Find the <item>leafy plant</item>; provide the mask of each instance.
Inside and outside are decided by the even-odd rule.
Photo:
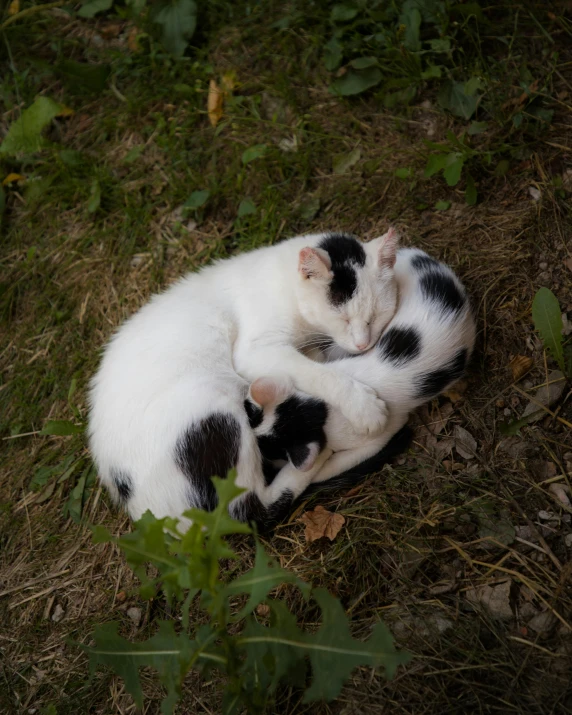
[[[572,374],[570,367],[566,368],[562,333],[563,326],[562,317],[560,306],[556,297],[548,288],[542,287],[537,292],[534,299],[532,307],[532,316],[535,327],[539,334],[545,348],[557,363],[561,371],[564,373]]]
[[[142,20],[148,15],[153,25],[161,27],[161,41],[166,50],[175,56],[181,57],[187,48],[189,41],[195,32],[197,21],[197,3],[193,0],[161,0],[154,2],[146,0],[126,0],[126,4],[133,15]],[[78,12],[78,16],[86,19],[93,18],[98,14],[111,10],[117,0],[85,0]]]
[[[40,150],[49,143],[41,135],[55,117],[72,113],[65,106],[45,96],[39,96],[30,107],[24,110],[19,118],[12,123],[0,147],[0,155],[11,156],[24,153],[32,153]]]
[[[419,86],[431,80],[442,81],[443,106],[459,116],[470,117],[475,110],[478,99],[475,90],[469,98],[462,92],[462,112],[459,100],[459,85],[463,88],[465,83],[451,80],[451,76],[459,65],[458,58],[470,44],[466,42],[470,26],[484,23],[485,19],[477,3],[462,5],[442,0],[402,0],[391,3],[378,1],[355,0],[333,5],[329,16],[330,38],[325,44],[323,57],[326,70],[340,74],[333,81],[330,88],[334,94],[347,95],[358,94],[381,84],[386,107],[413,100]],[[339,70],[345,61],[346,66]]]
[[[243,711],[260,712],[271,699],[282,681],[304,688],[306,680],[306,658],[311,662],[313,678],[303,697],[305,701],[335,698],[352,670],[359,665],[383,666],[387,677],[391,677],[398,666],[410,660],[408,654],[395,651],[390,633],[382,623],[376,623],[366,644],[352,638],[347,618],[340,603],[324,589],[315,589],[312,595],[322,613],[321,627],[315,632],[302,631],[284,603],[269,597],[269,593],[280,584],[289,583],[299,588],[307,600],[311,589],[293,574],[279,567],[257,541],[254,568],[229,581],[222,580],[219,559],[236,559],[226,540],[229,535],[253,533],[250,527],[231,518],[227,506],[241,491],[230,474],[227,479],[213,479],[219,498],[219,506],[211,513],[193,509],[185,514],[193,523],[183,536],[177,531],[177,520],[169,518],[155,519],[148,511],[136,524],[134,531],[117,539],[101,526],[94,527],[94,540],[99,543],[112,541],[119,546],[142,583],[141,594],[149,599],[160,585],[169,602],[176,601],[182,604],[182,629],[170,621],[159,622],[157,632],[148,641],[133,643],[119,635],[117,622],[96,627],[94,646],[87,648],[92,672],[99,665],[108,665],[125,680],[126,686],[140,708],[144,700],[138,671],[141,666],[154,666],[167,692],[161,711],[170,714],[181,695],[183,680],[190,669],[197,669],[204,677],[214,669],[226,674],[222,709],[225,715]],[[191,626],[190,612],[193,602],[207,615],[207,624]],[[155,578],[149,577],[146,566],[150,562],[160,574]]]

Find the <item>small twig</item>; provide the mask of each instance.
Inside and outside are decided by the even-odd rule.
[[[59,576],[63,575],[69,571],[69,569],[64,569],[64,570],[54,574],[51,574],[33,579],[17,586],[12,587],[0,592],[0,597],[2,597],[12,593],[32,587],[43,581],[55,578]]]
[[[527,645],[536,649],[548,655],[555,657],[569,657],[565,654],[555,653],[535,643],[519,637],[515,636],[508,636],[509,639],[522,644]]]
[[[18,20],[41,11],[57,8],[63,6],[66,2],[66,0],[59,0],[56,2],[40,5],[35,5],[27,8],[10,17],[0,25],[0,30],[5,30],[9,25]]]

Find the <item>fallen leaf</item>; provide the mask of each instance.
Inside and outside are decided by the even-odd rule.
[[[8,8],[8,16],[12,16],[16,14],[20,11],[20,0],[12,0]]]
[[[517,355],[512,358],[509,363],[509,366],[512,372],[513,377],[513,381],[516,382],[522,377],[529,371],[533,364],[533,359],[527,356]]]
[[[544,611],[533,617],[528,623],[528,627],[540,634],[547,635],[552,629],[557,622],[557,619],[551,611]]]
[[[456,449],[460,456],[469,459],[474,458],[477,448],[477,444],[475,439],[467,430],[462,427],[457,425],[454,430],[455,445]]]
[[[439,440],[434,449],[436,459],[440,461],[444,459],[448,455],[452,452],[454,446],[454,442],[453,438],[447,437]]]
[[[9,173],[6,177],[2,182],[2,186],[6,186],[12,183],[16,182],[25,181],[25,177],[19,174],[15,173]]]
[[[452,403],[445,403],[440,409],[436,410],[436,415],[434,419],[430,422],[428,426],[431,432],[435,435],[440,434],[446,425],[448,419],[454,410]]]
[[[511,581],[506,581],[495,586],[491,586],[487,584],[474,588],[468,589],[465,594],[468,601],[476,607],[480,607],[489,612],[492,617],[499,620],[509,620],[513,618],[513,613],[510,604],[510,595]]]
[[[122,603],[126,600],[127,596],[126,592],[124,591],[119,591],[117,594],[116,598],[117,602]]]
[[[330,512],[320,505],[313,510],[305,512],[299,520],[305,525],[305,540],[309,543],[325,536],[332,541],[337,535],[345,522],[345,518],[340,514]]]
[[[438,613],[419,617],[409,616],[403,617],[392,626],[392,630],[395,636],[403,639],[408,637],[427,638],[441,634],[452,628],[455,624],[449,619]]]
[[[449,460],[443,460],[442,465],[449,471],[459,471],[463,469],[465,465],[461,463],[456,462]]]
[[[358,485],[351,488],[344,496],[345,499],[349,498],[358,494],[363,490],[364,484],[358,484]]]
[[[450,400],[453,403],[460,401],[463,397],[468,385],[467,381],[463,380],[458,380],[450,389],[443,393],[443,396]]]
[[[335,156],[333,160],[333,173],[339,175],[344,174],[361,159],[361,152],[359,148],[346,153]]]
[[[224,93],[215,80],[211,78],[210,82],[207,103],[207,107],[209,120],[212,126],[215,127],[222,117],[223,113]]]
[[[569,488],[565,485],[557,483],[553,483],[548,487],[548,491],[559,501],[566,507],[570,508],[572,506],[568,495],[570,492]]]
[[[138,27],[133,26],[130,30],[127,36],[127,45],[129,50],[134,53],[137,53],[141,51],[141,48],[139,44],[139,38],[140,32]]]
[[[528,418],[527,422],[534,422],[544,417],[547,413],[542,406],[548,407],[558,400],[564,391],[566,383],[564,376],[560,371],[556,370],[548,374],[546,383],[540,386],[537,390],[534,396],[534,400],[531,400],[523,412],[522,419]]]

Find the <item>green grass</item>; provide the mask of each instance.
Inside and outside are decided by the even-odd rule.
[[[331,544],[303,545],[302,527],[292,519],[266,545],[288,569],[339,596],[351,615],[356,636],[366,637],[374,620],[417,625],[413,637],[397,627],[400,640],[417,658],[392,684],[359,670],[337,703],[311,712],[445,712],[570,712],[566,693],[570,636],[559,622],[545,636],[528,629],[525,615],[501,622],[467,606],[466,589],[512,574],[514,604],[524,608],[530,579],[564,620],[571,621],[566,520],[542,533],[563,569],[558,569],[540,542],[483,548],[473,505],[486,499],[515,525],[527,525],[502,490],[506,489],[535,524],[540,509],[568,514],[554,503],[539,469],[549,461],[562,476],[572,447],[564,424],[550,417],[513,439],[528,450],[525,457],[508,452],[496,424],[519,416],[526,399],[513,387],[508,366],[510,355],[531,354],[535,364],[526,378],[539,385],[545,377],[544,355],[533,339],[529,307],[545,272],[563,310],[570,311],[569,192],[563,184],[570,148],[570,16],[532,3],[484,8],[485,20],[423,24],[422,41],[448,36],[456,49],[443,63],[442,78],[421,78],[434,53],[415,58],[400,48],[396,21],[374,19],[371,2],[342,33],[343,65],[360,56],[379,56],[386,79],[364,94],[341,99],[328,92],[338,70],[329,71],[323,62],[324,45],[332,38],[331,3],[214,3],[203,10],[189,56],[175,62],[153,36],[141,39],[141,53],[132,53],[109,28],[119,19],[113,14],[88,22],[44,12],[10,25],[0,39],[0,61],[8,67],[0,79],[0,137],[40,92],[74,109],[72,117],[55,119],[46,134],[54,146],[38,154],[0,160],[1,180],[12,171],[26,176],[26,182],[5,187],[7,206],[1,229],[0,278],[0,433],[1,438],[40,430],[47,419],[86,420],[86,384],[96,368],[101,347],[123,319],[178,276],[209,261],[306,231],[341,228],[371,238],[396,221],[411,242],[450,262],[468,285],[479,321],[479,345],[463,400],[456,404],[437,443],[459,423],[478,440],[482,462],[444,456],[461,466],[445,465],[419,425],[412,453],[351,496],[334,496],[327,504],[347,516],[345,531]],[[138,601],[134,580],[119,554],[108,545],[94,546],[85,523],[77,524],[63,512],[82,473],[79,468],[45,497],[49,481],[36,492],[29,485],[40,467],[62,465],[68,455],[87,458],[84,438],[29,436],[3,440],[0,495],[1,589],[23,588],[0,598],[6,661],[0,699],[6,713],[53,703],[59,713],[86,711],[105,713],[130,704],[118,680],[103,671],[88,685],[86,660],[66,639],[88,641],[96,623],[120,617],[127,636],[152,635],[155,618],[165,614],[160,597],[147,606]],[[465,205],[466,174],[452,187],[440,176],[423,176],[430,155],[457,152],[459,140],[468,146],[467,165],[479,191],[476,207]],[[110,65],[111,74],[103,90],[86,94],[64,83],[51,68],[63,58]],[[464,82],[479,76],[478,107],[469,119],[456,116],[442,107],[438,97],[444,82]],[[129,527],[94,484],[80,495],[86,522],[104,523],[117,534]],[[208,84],[233,70],[238,82],[215,130],[206,115]],[[217,711],[216,675],[211,686],[190,679],[183,712]],[[380,21],[394,33],[387,53],[375,48],[369,30]],[[301,621],[311,625],[318,615],[289,591],[282,594]],[[285,688],[275,708],[282,713],[305,712],[296,692]],[[334,158],[359,148],[361,157],[344,175],[334,173]],[[148,614],[141,632],[136,630],[120,606],[137,604]],[[185,215],[179,210],[194,191],[211,192],[204,206]],[[418,627],[437,613],[454,624],[441,634]],[[161,696],[149,673],[144,688],[155,713]],[[265,156],[244,165],[244,150],[264,143]],[[89,213],[90,192],[96,180],[102,193],[99,208]],[[239,219],[239,205],[250,198],[257,211]],[[250,545],[242,543],[240,569],[252,563]],[[26,589],[27,581],[69,569],[66,573]],[[570,401],[563,397],[558,416],[570,422]],[[50,619],[57,602],[67,614],[58,624]],[[482,133],[469,134],[472,121],[487,122]],[[67,395],[74,377],[79,385],[70,405]],[[542,192],[538,204],[527,193],[532,185]],[[411,86],[410,98],[386,99]],[[438,404],[417,419],[431,422]],[[451,583],[451,591],[433,591],[442,582]],[[434,210],[436,202],[451,204],[447,211]]]

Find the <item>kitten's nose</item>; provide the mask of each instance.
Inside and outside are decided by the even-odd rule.
[[[368,346],[368,342],[359,342],[361,343],[356,343],[356,348],[361,351],[365,350]]]

